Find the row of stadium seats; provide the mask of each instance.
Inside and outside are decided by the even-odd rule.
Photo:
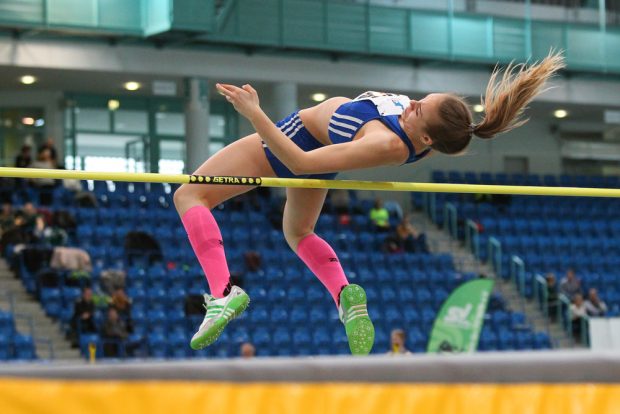
[[[446,172],[442,171],[432,171],[432,181],[439,183],[456,183],[479,184],[516,185],[551,186],[574,187],[597,187],[620,188],[620,177],[615,176],[601,177],[600,176],[564,175],[557,176],[553,175],[526,174],[486,173],[451,171]]]
[[[33,338],[28,335],[20,334],[16,329],[13,314],[9,312],[0,310],[0,361],[11,360],[31,360],[36,359],[36,353]]]

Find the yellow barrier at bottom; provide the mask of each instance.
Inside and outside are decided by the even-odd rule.
[[[95,381],[0,379],[0,411],[4,414],[40,413],[55,414],[86,413],[146,413],[150,414],[195,413],[221,414],[226,413],[258,414],[263,413],[361,414],[393,413],[436,414],[442,413],[457,414],[526,414],[551,413],[574,414],[581,413],[618,414],[620,405],[620,385],[596,384],[523,384],[517,385],[483,384],[417,384],[383,383],[362,384],[358,383],[240,383],[165,381]]]

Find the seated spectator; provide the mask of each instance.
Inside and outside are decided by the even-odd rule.
[[[31,166],[32,160],[31,146],[27,144],[22,145],[20,153],[15,157],[15,168],[27,168]]]
[[[553,273],[548,273],[545,278],[546,279],[547,299],[547,305],[548,315],[551,321],[555,322],[557,318],[558,300],[558,289],[555,274]]]
[[[570,306],[571,314],[572,331],[575,341],[580,342],[581,338],[581,324],[582,318],[587,317],[587,312],[585,304],[583,297],[580,293],[576,293],[574,297]]]
[[[89,286],[82,289],[82,295],[80,299],[76,301],[74,308],[74,314],[72,318],[72,330],[71,334],[73,343],[76,344],[80,333],[92,333],[96,332],[94,320],[95,303],[94,303],[92,290]]]
[[[30,214],[34,211],[36,213],[31,203],[27,203],[22,210],[17,211],[14,215],[13,223],[4,229],[0,241],[0,247],[2,252],[9,245],[17,246],[20,245],[25,245],[35,241],[34,234],[34,230],[37,218],[36,214]]]
[[[34,230],[37,224],[37,219],[39,215],[37,210],[33,203],[27,201],[19,212],[24,220],[24,225],[31,230]]]
[[[114,307],[109,307],[107,318],[103,326],[101,334],[104,338],[110,340],[104,342],[103,351],[105,357],[116,357],[120,356],[120,348],[119,343],[124,341],[129,337],[129,332],[126,323],[120,318],[118,313]]]
[[[110,306],[115,309],[122,318],[126,320],[130,319],[131,309],[131,299],[128,297],[123,288],[118,288],[113,291],[111,297],[111,301]]]
[[[405,331],[402,329],[394,329],[391,333],[391,344],[390,351],[387,353],[393,355],[398,355],[411,354],[411,352],[407,350],[405,343],[406,339]]]
[[[240,356],[243,358],[247,358],[247,359],[255,357],[256,351],[254,345],[248,342],[246,342],[241,345],[240,350]]]
[[[15,213],[12,205],[9,201],[2,204],[2,209],[0,212],[0,231],[4,232],[7,229],[12,227],[14,223]]]
[[[607,305],[598,295],[597,289],[591,287],[588,292],[588,298],[585,302],[585,305],[588,316],[595,317],[599,317],[605,315],[607,311]]]
[[[428,247],[426,243],[426,235],[423,233],[419,233],[413,225],[407,219],[403,219],[398,225],[392,234],[385,239],[385,250],[391,253],[399,252],[420,253],[428,253]]]
[[[383,201],[378,198],[375,201],[374,207],[371,209],[369,215],[372,226],[375,231],[382,232],[386,232],[390,230],[389,213],[387,209],[383,205]]]
[[[568,268],[567,272],[565,277],[561,280],[559,288],[560,293],[565,294],[571,301],[576,294],[582,294],[581,281],[576,275],[572,268]]]

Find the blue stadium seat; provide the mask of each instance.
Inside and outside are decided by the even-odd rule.
[[[262,348],[268,346],[271,342],[271,338],[270,331],[266,328],[262,327],[256,329],[252,335],[251,338],[252,343],[258,348]]]

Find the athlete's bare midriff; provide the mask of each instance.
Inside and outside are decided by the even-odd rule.
[[[299,111],[299,116],[306,129],[320,142],[324,145],[331,145],[332,143],[329,137],[328,130],[329,123],[331,118],[334,113],[341,105],[351,101],[351,98],[341,97],[333,97],[315,106],[305,109]],[[370,131],[381,130],[387,134],[392,134],[394,133],[380,121],[376,120],[372,120],[363,125],[354,136],[353,140],[359,139]]]

